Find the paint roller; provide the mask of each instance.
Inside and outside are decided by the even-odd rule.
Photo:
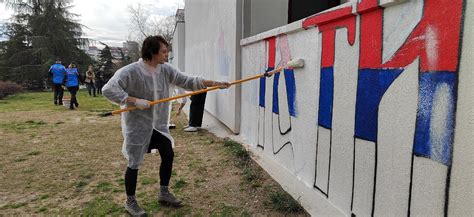
[[[300,68],[304,67],[304,59],[295,59],[287,62],[287,65],[284,67],[279,67],[273,70],[255,76],[242,79],[230,82],[230,86],[238,84],[266,76],[266,77],[270,77],[274,74],[281,72],[284,69],[291,69]],[[206,92],[222,88],[224,86],[215,86],[188,93],[175,96],[174,97],[166,98],[150,102],[150,106],[161,103],[171,101],[173,100],[190,96]],[[134,110],[138,109],[135,107],[129,107],[122,109],[104,113],[99,115],[103,117],[114,115],[120,114],[120,113]]]

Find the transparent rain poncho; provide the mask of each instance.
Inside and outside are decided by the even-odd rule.
[[[158,65],[156,69],[147,65],[140,59],[139,61],[126,66],[118,70],[103,88],[103,95],[112,102],[118,104],[123,108],[127,107],[126,100],[128,96],[144,99],[152,101],[170,97],[170,90],[173,85],[188,90],[197,90],[205,88],[202,78],[189,76],[181,72],[171,65],[167,63]],[[122,152],[128,160],[128,167],[134,169],[138,169],[143,160],[144,156],[148,149],[153,130],[154,129],[158,131],[170,140],[174,148],[174,141],[169,132],[168,125],[168,115],[170,111],[169,102],[157,104],[146,110],[137,110],[121,113],[122,134],[124,138]]]

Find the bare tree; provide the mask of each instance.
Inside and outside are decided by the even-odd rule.
[[[171,15],[169,16],[158,18],[151,16],[151,12],[145,6],[140,3],[136,3],[138,4],[128,6],[128,10],[130,17],[130,28],[131,32],[130,37],[141,45],[143,41],[147,36],[154,35],[159,35],[163,36],[166,41],[171,45],[172,41],[173,33],[175,25],[175,17]]]

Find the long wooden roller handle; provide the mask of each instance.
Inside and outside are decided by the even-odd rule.
[[[157,104],[170,101],[177,99],[186,97],[206,92],[218,89],[219,89],[223,86],[215,86],[184,94],[179,95],[172,97],[167,98],[153,101],[149,103],[151,106]],[[282,68],[283,67],[279,67],[275,69],[274,70],[251,77],[246,78],[230,82],[230,85],[233,85],[260,78],[264,76],[272,76],[273,74],[281,72]],[[128,107],[126,108],[102,114],[100,115],[103,116],[107,116],[120,114],[120,113],[129,111],[137,109],[136,107]]]

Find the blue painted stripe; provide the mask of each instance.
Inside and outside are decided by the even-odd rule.
[[[333,67],[330,67],[321,69],[320,84],[319,106],[318,119],[318,124],[328,129],[332,129],[332,112],[334,92],[334,82]]]
[[[429,72],[420,74],[419,83],[419,99],[417,115],[415,135],[414,154],[420,156],[426,157],[449,166],[452,161],[452,147],[454,136],[455,103],[457,99],[456,90],[455,92],[456,73],[443,71],[445,72]]]
[[[295,80],[294,71],[289,69],[285,69],[284,71],[285,81],[287,93],[287,99],[290,116],[296,117],[296,84]]]
[[[278,114],[279,114],[279,104],[278,93],[278,89],[279,83],[280,73],[276,73],[274,76],[273,85],[273,92],[272,99],[273,97],[272,104],[272,109],[273,113]]]
[[[376,142],[377,138],[378,116],[378,111],[379,105],[384,94],[389,87],[393,82],[401,73],[404,69],[361,69],[359,72],[357,90],[356,112],[355,123],[355,136],[366,140]]]
[[[260,78],[259,101],[259,106],[265,108],[265,102],[266,84],[266,77],[262,77]],[[266,72],[272,71],[274,69],[271,67],[267,69]]]

